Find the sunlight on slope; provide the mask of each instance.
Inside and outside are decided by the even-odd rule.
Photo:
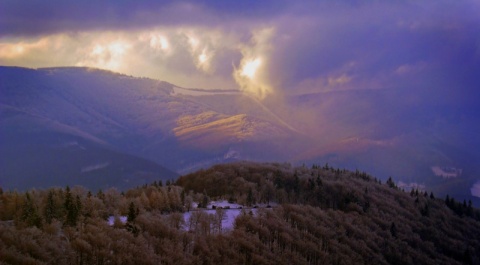
[[[177,137],[181,137],[190,134],[201,133],[209,131],[218,133],[220,132],[227,136],[234,137],[238,139],[243,139],[249,136],[253,135],[253,126],[249,126],[246,122],[246,114],[241,114],[237,115],[212,121],[213,122],[204,123],[196,125],[190,127],[176,128],[173,131]]]
[[[270,139],[273,137],[286,137],[287,133],[280,128],[275,126],[268,122],[250,117],[244,114],[229,116],[222,115],[216,116],[209,113],[204,113],[197,116],[183,117],[178,121],[179,126],[172,130],[180,142],[197,147],[208,148],[217,147],[225,144],[246,141],[256,141]],[[212,121],[209,120],[214,117],[219,118]],[[208,120],[210,122],[204,122]]]
[[[175,128],[174,131],[176,130],[179,131],[183,129],[203,124],[212,122],[220,118],[225,118],[228,116],[224,115],[220,115],[220,114],[213,111],[208,111],[195,115],[186,115],[182,116],[177,119],[177,123],[178,127]]]

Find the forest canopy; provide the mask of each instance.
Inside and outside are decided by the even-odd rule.
[[[399,189],[392,178],[384,183],[363,172],[354,172],[320,165],[294,167],[289,164],[239,162],[214,166],[167,182],[157,181],[150,184],[124,191],[111,188],[106,190],[90,191],[80,186],[21,192],[0,190],[0,264],[7,264],[480,264],[480,211],[472,206],[471,202],[457,202],[453,197],[436,198],[434,194],[418,190],[404,191]],[[207,211],[211,200],[240,204],[242,209],[222,207]],[[227,211],[239,211],[231,230],[221,226]]]

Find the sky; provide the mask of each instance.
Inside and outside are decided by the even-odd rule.
[[[164,80],[183,87],[214,89],[240,89],[260,99],[276,94],[320,93],[330,91],[360,89],[397,89],[428,96],[433,94],[464,102],[479,102],[480,93],[480,1],[473,0],[399,1],[280,1],[150,1],[146,0],[66,1],[28,1],[0,0],[0,65],[29,67],[84,66],[100,68],[135,76]]]

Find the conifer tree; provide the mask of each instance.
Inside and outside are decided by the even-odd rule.
[[[80,199],[78,195],[76,197],[74,202],[70,189],[67,185],[66,190],[64,206],[66,212],[66,216],[65,225],[70,226],[75,226],[77,222],[79,215],[81,207],[81,203]]]
[[[391,188],[396,188],[396,186],[392,178],[393,177],[389,177],[386,183],[387,183],[387,185]]]
[[[57,214],[56,216],[57,209],[56,211],[56,206],[54,200],[54,192],[51,190],[50,189],[47,195],[47,200],[45,206],[44,213],[45,221],[49,224],[51,223],[54,218],[58,218]]]
[[[391,235],[395,238],[397,238],[397,230],[396,226],[394,222],[392,222],[390,229]]]
[[[42,223],[42,219],[38,213],[37,208],[34,203],[28,191],[25,195],[25,199],[24,203],[22,207],[22,211],[21,220],[27,224],[29,226],[35,226],[40,227]]]
[[[246,202],[247,206],[251,206],[255,203],[254,200],[253,193],[252,189],[249,189],[247,196],[247,198]]]
[[[129,209],[127,217],[127,221],[129,222],[133,222],[136,218],[138,214],[138,209],[136,209],[134,204],[132,201],[129,206]]]

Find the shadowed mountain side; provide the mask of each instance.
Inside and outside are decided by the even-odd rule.
[[[32,187],[43,188],[54,186],[77,185],[82,185],[93,190],[115,186],[121,189],[137,186],[157,180],[166,180],[176,178],[177,174],[153,162],[137,157],[116,151],[110,146],[98,139],[70,127],[33,115],[9,107],[1,106],[0,137],[2,144],[0,152],[0,185],[5,188],[27,189]]]

